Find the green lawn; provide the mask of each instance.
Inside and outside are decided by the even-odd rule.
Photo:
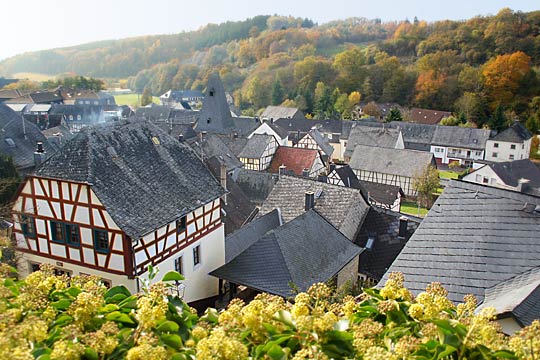
[[[128,105],[134,107],[140,107],[139,102],[142,95],[134,94],[123,94],[121,95],[114,95],[117,105]],[[157,97],[153,97],[153,102],[156,104],[160,104],[159,98]]]
[[[457,179],[459,175],[463,174],[466,171],[454,171],[438,170],[440,179],[441,178],[448,179]]]
[[[401,208],[400,212],[407,214],[411,214],[410,215],[423,217],[428,213],[428,209],[422,207],[418,208],[418,206],[415,202],[409,201],[402,201],[401,204]]]

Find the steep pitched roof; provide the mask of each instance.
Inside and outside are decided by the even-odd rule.
[[[259,119],[251,117],[232,117],[233,127],[232,129],[229,129],[229,132],[236,133],[240,136],[246,137],[256,129],[260,124]]]
[[[268,106],[263,112],[260,117],[264,119],[269,119],[276,120],[282,118],[293,118],[299,112],[299,108],[294,108],[279,106]]]
[[[172,110],[169,106],[157,105],[154,104],[150,106],[142,107],[137,108],[135,112],[135,116],[144,120],[159,121],[167,121],[169,118]]]
[[[179,142],[151,123],[143,122],[137,122],[94,128],[86,128],[47,161],[34,173],[37,176],[86,183],[90,185],[113,219],[127,235],[134,239],[138,239],[150,232],[173,221],[222,195],[224,191],[195,153],[185,144]]]
[[[491,167],[494,172],[499,176],[504,183],[510,186],[517,187],[520,179],[525,179],[529,180],[527,186],[538,188],[540,185],[540,170],[533,162],[528,159],[519,160],[496,163],[486,165]]]
[[[258,134],[254,134],[248,141],[238,156],[240,158],[246,158],[257,159],[261,158],[264,152],[268,145],[275,141],[274,137],[272,135]]]
[[[207,134],[201,139],[196,137],[188,140],[188,142],[194,151],[202,157],[206,159],[216,157],[226,165],[227,171],[233,170],[237,168],[241,168],[243,165],[223,140],[223,138],[216,134]]]
[[[362,145],[374,147],[395,148],[399,138],[399,130],[395,129],[366,126],[354,126],[351,130],[347,143],[346,149],[343,156],[351,157],[357,145]]]
[[[278,174],[280,165],[285,165],[287,170],[294,172],[294,174],[301,176],[304,169],[311,169],[316,159],[319,155],[317,150],[306,149],[291,147],[285,147],[283,146],[278,148],[270,164],[269,171]]]
[[[322,150],[322,151],[326,156],[331,157],[334,150],[334,148],[329,144],[328,139],[327,139],[323,136],[319,130],[315,129],[310,129],[309,134],[317,144]]]
[[[441,126],[437,125],[431,143],[433,145],[459,147],[471,149],[484,150],[486,146],[486,143],[489,138],[491,132],[490,130],[482,129],[468,128],[452,126]]]
[[[453,301],[462,301],[464,295],[472,294],[482,301],[486,289],[540,264],[540,243],[537,238],[540,228],[540,214],[534,210],[540,203],[540,198],[506,190],[451,180],[419,227],[383,278],[379,285],[383,284],[389,272],[398,271],[405,275],[405,286],[416,293],[424,290],[427,285],[434,281],[439,282],[449,291],[449,298]]]
[[[490,307],[494,307],[499,316],[511,314],[517,319],[521,326],[528,326],[535,320],[540,318],[540,267],[535,267],[498,284],[486,289],[484,301],[479,308]]]
[[[391,127],[395,128],[400,130],[403,136],[406,149],[412,149],[426,151],[430,151],[430,146],[432,142],[433,137],[436,130],[436,126],[403,122],[401,121],[397,122],[395,121],[390,124]]]
[[[342,186],[325,183],[307,179],[282,175],[263,204],[260,210],[260,214],[263,215],[277,208],[281,210],[282,219],[286,222],[290,221],[304,212],[305,212],[305,192],[310,191],[315,192],[315,204],[314,209],[337,228],[341,228],[342,224],[347,220],[353,207],[360,206],[359,222],[367,213],[369,206],[359,190]]]
[[[51,155],[58,149],[49,142],[36,125],[29,121],[25,120],[4,104],[0,104],[0,153],[11,156],[16,167],[20,169],[27,169],[34,166],[34,153],[36,150],[36,144],[38,141],[42,142],[47,156]]]
[[[202,107],[199,116],[196,128],[197,131],[204,131],[216,133],[228,133],[230,129],[235,127],[227,101],[224,88],[218,73],[214,73],[209,76]]]
[[[380,173],[404,176],[405,177],[413,177],[420,173],[429,165],[434,163],[433,154],[422,151],[374,147],[361,145],[357,145],[349,163],[350,167],[355,170],[362,170]]]
[[[529,139],[533,136],[519,121],[515,121],[510,127],[501,132],[494,136],[492,140],[500,141],[517,143],[521,143]]]
[[[362,249],[351,242],[314,210],[309,210],[288,223],[269,232],[228,263],[209,274],[258,290],[286,297],[292,296],[291,282],[301,291],[305,291],[313,284],[327,281],[335,275],[346,265],[362,252]]]
[[[225,238],[225,263],[229,262],[247,249],[268,232],[281,226],[282,222],[279,209],[276,209],[254,220]]]
[[[424,109],[418,108],[412,108],[410,112],[411,114],[411,118],[412,122],[422,124],[434,125],[439,123],[443,118],[451,115],[451,112],[435,110]]]
[[[275,183],[275,179],[277,175],[265,172],[261,172],[242,168],[233,174],[233,178],[234,180],[242,190],[245,195],[253,202],[260,205],[268,196],[272,190]]]
[[[373,200],[378,203],[383,204],[388,206],[392,206],[398,197],[399,194],[403,192],[399,186],[396,186],[384,184],[365,181],[359,181],[361,185],[365,192],[367,192],[367,196],[370,201]]]
[[[361,255],[359,268],[360,272],[367,275],[376,280],[380,280],[381,278],[399,254],[409,239],[418,227],[420,223],[413,219],[407,218],[407,229],[406,234],[403,238],[399,237],[400,218],[404,216],[399,213],[392,212],[374,208],[370,208],[369,212],[354,243],[366,249]]]

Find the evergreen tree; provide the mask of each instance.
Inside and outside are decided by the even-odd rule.
[[[537,117],[534,115],[530,115],[525,124],[526,128],[534,135],[536,135],[537,134],[539,129],[539,125]]]
[[[151,102],[152,104],[152,95],[149,87],[145,87],[141,98],[141,106],[145,106],[150,104]]]
[[[397,107],[392,107],[389,112],[385,119],[387,121],[385,122],[399,121],[403,121],[403,119],[402,115],[400,111]]]
[[[279,105],[283,102],[284,98],[284,90],[280,82],[277,78],[273,85],[272,89],[271,98],[272,105]]]
[[[503,111],[503,107],[499,104],[496,108],[496,109],[494,113],[491,117],[489,123],[490,129],[499,131],[504,130],[507,126],[507,120],[505,116]]]

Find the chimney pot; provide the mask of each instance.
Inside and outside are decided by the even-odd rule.
[[[279,166],[279,169],[278,174],[280,178],[282,174],[283,175],[285,174],[286,166],[283,164]]]
[[[312,191],[306,191],[305,194],[305,211],[308,211],[314,207],[315,203],[314,192]]]
[[[405,238],[407,234],[408,218],[404,216],[401,216],[399,219],[399,228],[398,237],[401,238]]]
[[[39,141],[37,143],[37,147],[36,152],[40,153],[44,153],[43,143]]]
[[[178,141],[180,142],[184,142],[184,136],[183,134],[179,134],[178,137]]]
[[[302,177],[307,178],[309,177],[309,169],[305,168],[304,168],[302,172]]]

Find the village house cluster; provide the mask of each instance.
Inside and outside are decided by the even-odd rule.
[[[299,109],[270,106],[258,117],[238,116],[217,74],[212,74],[204,93],[172,90],[161,96],[162,104],[132,110],[114,105],[114,99],[105,94],[67,89],[25,94],[0,92],[0,153],[9,155],[24,178],[13,203],[13,236],[17,246],[19,272],[24,276],[46,263],[67,275],[95,274],[109,285],[123,285],[136,293],[153,265],[163,273],[175,269],[187,278],[176,286],[186,302],[196,307],[222,306],[235,297],[250,299],[260,291],[287,297],[316,283],[331,281],[337,286],[348,284],[376,284],[386,279],[390,271],[403,271],[408,288],[417,293],[433,280],[443,283],[453,301],[460,302],[467,293],[475,295],[482,306],[495,306],[504,332],[511,333],[540,317],[540,280],[540,169],[528,159],[533,135],[517,122],[498,134],[489,130],[436,125],[447,113],[421,109],[411,109],[412,122],[382,122],[374,117],[358,121],[306,119]],[[425,218],[400,213],[402,199],[416,199],[415,178],[428,166],[446,168],[452,164],[472,169],[463,179],[449,181]],[[202,110],[192,110],[193,103],[201,101]]]

